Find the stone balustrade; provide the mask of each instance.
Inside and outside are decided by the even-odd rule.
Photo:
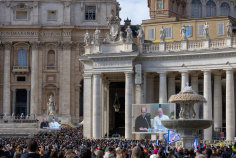
[[[236,47],[236,37],[231,38],[227,37],[225,38],[210,39],[196,40],[182,41],[168,42],[150,43],[144,43],[142,46],[142,53],[146,53],[165,52],[174,51],[191,50],[211,49],[218,49],[225,48]]]

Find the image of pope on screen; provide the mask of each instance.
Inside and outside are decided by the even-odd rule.
[[[162,125],[161,121],[164,120],[169,120],[169,117],[168,116],[163,114],[163,112],[162,108],[159,108],[158,111],[158,116],[154,117],[154,119],[153,126],[154,130],[166,130],[166,128]]]

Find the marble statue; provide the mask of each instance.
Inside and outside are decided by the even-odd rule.
[[[204,25],[203,30],[204,37],[205,39],[209,39],[210,38],[209,33],[209,25],[207,21]]]
[[[48,107],[48,115],[54,115],[56,111],[56,107],[54,97],[51,95],[49,99],[49,101],[47,105]]]
[[[187,40],[186,33],[187,30],[186,29],[185,25],[183,24],[180,30],[180,35],[181,33],[182,40]]]
[[[140,27],[139,30],[136,31],[137,35],[138,34],[137,38],[138,38],[139,43],[143,44],[144,42],[145,36],[144,29],[143,31],[142,27]]]
[[[90,37],[89,33],[87,29],[86,34],[84,34],[84,41],[87,47],[88,46],[91,44],[91,35]]]
[[[103,42],[103,44],[110,44],[111,43],[110,38],[110,34],[108,33],[106,33],[106,37]]]
[[[123,36],[124,32],[120,31],[119,40],[119,41],[123,43],[124,41],[124,37]]]
[[[96,44],[100,44],[99,37],[99,33],[100,35],[101,31],[100,29],[99,31],[97,27],[93,36],[94,42]]]
[[[132,43],[132,41],[133,35],[132,30],[128,24],[128,27],[125,31],[127,32],[127,36],[126,43]]]
[[[229,19],[228,22],[226,26],[227,28],[227,35],[228,37],[232,37],[232,29],[233,27],[231,22],[230,21]]]
[[[117,16],[113,16],[112,13],[108,19],[108,23],[107,21],[108,25],[108,27],[110,30],[111,40],[115,40],[117,38],[120,24],[120,18]]]
[[[160,33],[160,38],[161,42],[165,42],[166,34],[166,30],[162,27],[164,26],[161,26]]]

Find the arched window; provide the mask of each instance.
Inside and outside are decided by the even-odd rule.
[[[236,4],[234,7],[234,18],[236,18]]]
[[[208,0],[206,4],[206,16],[216,16],[216,3],[212,0]]]
[[[230,6],[227,2],[223,2],[222,4],[221,2],[220,9],[220,15],[230,15]]]
[[[17,66],[26,66],[26,51],[24,49],[20,49],[18,52],[17,59]]]
[[[194,17],[202,17],[202,4],[200,0],[192,0],[191,7],[191,16]]]
[[[53,66],[51,67],[55,66],[55,52],[52,50],[51,49],[48,53],[48,57],[47,62],[48,66]]]

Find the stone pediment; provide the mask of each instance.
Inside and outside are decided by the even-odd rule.
[[[18,4],[14,4],[10,6],[10,8],[20,10],[26,10],[34,8],[32,7],[34,6],[26,3],[16,3]]]

